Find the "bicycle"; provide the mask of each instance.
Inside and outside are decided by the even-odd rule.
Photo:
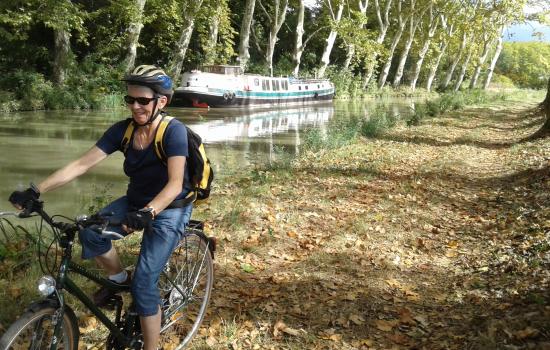
[[[141,336],[139,317],[133,309],[132,301],[128,308],[124,308],[122,295],[129,292],[129,287],[116,284],[72,261],[72,250],[75,237],[79,230],[90,227],[100,234],[111,235],[116,233],[109,231],[106,227],[121,224],[110,220],[108,216],[79,216],[71,222],[57,221],[53,218],[62,217],[65,221],[70,219],[58,215],[50,216],[43,210],[43,201],[37,201],[32,204],[32,209],[19,212],[0,212],[0,218],[11,215],[23,218],[37,215],[51,227],[55,240],[61,249],[60,261],[51,269],[43,273],[52,272],[57,276],[46,275],[40,278],[38,288],[44,298],[31,304],[27,309],[7,330],[0,339],[0,349],[5,350],[33,349],[66,350],[78,350],[79,334],[77,319],[73,310],[66,302],[65,291],[74,296],[108,329],[109,335],[101,341],[107,350],[132,349],[141,349],[143,344]],[[162,299],[162,316],[160,345],[167,343],[166,349],[181,349],[187,345],[197,333],[206,313],[213,284],[213,262],[215,247],[215,239],[206,236],[203,230],[203,222],[191,220],[183,237],[172,254],[159,278],[159,288]],[[109,318],[77,285],[70,276],[72,272],[116,292],[108,305],[114,310],[114,319]]]

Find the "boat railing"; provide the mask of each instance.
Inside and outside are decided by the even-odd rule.
[[[317,79],[313,78],[309,79],[291,78],[289,80],[290,85],[291,84],[305,84],[324,83],[329,82],[329,80],[327,79]]]

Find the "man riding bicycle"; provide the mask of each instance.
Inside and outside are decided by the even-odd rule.
[[[144,230],[140,252],[133,275],[123,269],[116,251],[111,243],[111,239],[99,235],[90,229],[83,230],[78,234],[82,245],[82,258],[87,259],[93,258],[106,272],[110,279],[120,284],[130,284],[136,310],[139,315],[145,350],[157,349],[161,322],[160,297],[157,285],[162,270],[182,235],[191,217],[192,201],[187,198],[193,193],[185,160],[189,157],[186,127],[176,119],[169,123],[164,135],[163,149],[167,157],[166,165],[155,153],[154,145],[155,135],[163,115],[162,109],[168,105],[173,94],[171,78],[160,68],[149,65],[143,65],[136,68],[123,79],[127,85],[127,94],[124,99],[133,117],[116,123],[109,128],[90,150],[76,160],[55,172],[40,183],[24,191],[14,191],[8,200],[21,210],[31,201],[38,199],[40,195],[63,185],[83,174],[117,150],[122,151],[125,156],[123,171],[130,178],[126,195],[114,201],[100,211],[104,213],[112,213],[114,219],[120,219],[124,224],[118,230],[122,237],[137,230]],[[94,293],[94,302],[99,306],[106,306],[113,295],[109,289],[103,288]],[[129,124],[134,123],[134,131],[126,150],[122,141]]]

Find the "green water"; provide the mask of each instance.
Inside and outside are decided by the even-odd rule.
[[[292,155],[299,153],[303,129],[311,127],[326,128],[329,120],[337,115],[358,114],[367,115],[379,102],[372,101],[360,103],[338,103],[291,108],[263,110],[217,109],[189,109],[175,108],[168,111],[202,136],[217,176],[229,176],[233,170],[244,165],[267,162],[283,153]],[[52,111],[12,113],[0,117],[0,211],[13,209],[6,199],[13,190],[26,188],[31,181],[37,183],[53,172],[87,151],[111,124],[130,115],[126,110],[110,111]],[[84,212],[94,196],[117,198],[125,193],[127,179],[122,170],[123,155],[118,151],[84,175],[61,188],[43,195],[47,212],[72,216]],[[385,102],[385,107],[395,109],[397,113],[406,113],[412,102],[405,100]]]

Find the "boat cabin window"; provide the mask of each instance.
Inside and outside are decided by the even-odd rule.
[[[288,90],[288,82],[289,81],[285,80],[283,81],[282,82],[282,87],[284,90]]]
[[[306,84],[305,89],[308,90],[309,86],[307,85]]]
[[[254,79],[254,84],[255,86],[259,86],[259,79],[257,78]]]
[[[318,88],[320,88],[320,84],[318,84]]]
[[[274,91],[278,90],[276,88],[276,80],[271,80],[272,90]]]
[[[302,88],[303,87],[299,86],[299,90],[302,90]]]

